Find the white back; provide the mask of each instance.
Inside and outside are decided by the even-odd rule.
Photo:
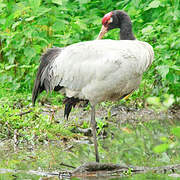
[[[134,89],[138,88],[142,75],[151,64],[153,60],[154,55],[152,47],[148,43],[135,40],[95,40],[93,41],[82,42],[75,44],[71,45],[65,48],[59,55],[50,65],[47,69],[49,75],[48,79],[51,83],[51,90],[53,90],[56,85],[64,86],[66,90],[66,95],[70,97],[73,96],[78,97],[84,99],[88,99],[95,104],[99,102],[104,100],[113,99],[113,96],[120,96],[129,92]]]

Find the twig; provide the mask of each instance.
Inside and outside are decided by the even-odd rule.
[[[56,160],[55,159],[54,153],[52,152],[50,147],[50,143],[48,143],[48,147],[50,152],[52,156],[52,158],[55,164],[57,164]],[[52,163],[48,164],[51,165],[51,164]],[[48,140],[48,142],[49,142],[49,141]]]
[[[14,142],[14,150],[16,151],[19,143],[18,138],[18,132],[16,128],[14,131],[14,138],[13,136]]]
[[[28,111],[16,114],[14,115],[16,116],[21,116],[29,113],[33,111],[31,110]],[[13,115],[9,115],[12,116],[13,116]]]
[[[75,166],[64,164],[63,162],[59,164],[62,166],[63,166],[75,169],[77,167],[73,167]]]
[[[2,46],[1,38],[0,40],[0,61],[4,62],[2,61],[4,61],[3,57]]]
[[[75,146],[71,145],[69,146],[66,148],[65,147],[65,151],[71,151],[71,149]]]

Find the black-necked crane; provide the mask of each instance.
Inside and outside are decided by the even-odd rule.
[[[98,146],[96,136],[95,105],[101,102],[109,100],[112,101],[119,100],[132,92],[138,88],[143,74],[152,63],[154,54],[153,49],[148,43],[136,40],[132,31],[132,24],[129,16],[124,11],[116,10],[105,15],[102,20],[102,28],[97,39],[101,39],[105,33],[114,28],[120,28],[120,40],[96,40],[76,43],[64,48],[50,48],[41,58],[41,62],[37,74],[32,95],[32,101],[34,105],[38,95],[45,89],[47,92],[56,91],[62,92],[66,95],[64,116],[68,117],[73,106],[75,106],[77,102],[85,100],[90,102],[91,108],[91,122],[94,144],[96,159],[97,162],[99,162]]]

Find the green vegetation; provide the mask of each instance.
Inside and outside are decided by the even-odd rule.
[[[178,50],[180,47],[180,34],[179,25],[180,13],[178,0],[154,0],[122,1],[116,0],[112,2],[108,0],[98,0],[94,1],[88,0],[44,0],[14,0],[10,1],[6,0],[0,0],[0,35],[1,43],[0,47],[1,57],[1,75],[0,80],[3,85],[13,90],[22,92],[27,91],[31,91],[39,62],[40,55],[48,48],[54,46],[63,47],[76,42],[91,40],[96,38],[101,26],[101,20],[104,14],[115,9],[122,9],[128,12],[133,22],[133,27],[136,37],[140,40],[149,42],[154,48],[155,54],[155,60],[152,67],[145,76],[143,86],[147,85],[145,95],[147,96],[151,95],[160,96],[165,93],[173,94],[176,99],[180,88],[179,77],[180,53]],[[118,29],[108,33],[106,38],[119,39]]]
[[[57,140],[71,142],[72,139],[80,139],[85,136],[81,134],[75,134],[70,131],[73,127],[78,125],[78,116],[72,121],[65,122],[62,117],[58,123],[57,123],[53,113],[62,108],[63,95],[53,93],[48,95],[44,92],[40,97],[36,106],[31,108],[31,93],[41,54],[48,48],[53,46],[64,47],[77,42],[96,39],[101,27],[101,19],[106,13],[116,9],[125,10],[130,16],[133,22],[133,31],[138,40],[145,41],[153,46],[155,54],[155,58],[153,64],[144,75],[140,88],[126,101],[117,102],[116,104],[122,104],[126,106],[135,106],[139,108],[150,106],[158,111],[162,111],[166,114],[173,105],[178,109],[180,98],[180,50],[180,4],[179,0],[68,0],[0,0],[0,142],[8,139],[12,139],[17,131],[19,144],[22,145],[23,143],[32,145]],[[108,134],[108,139],[100,140],[100,154],[108,158],[102,161],[117,163],[121,162],[129,164],[138,165],[142,164],[149,166],[160,165],[180,162],[180,158],[178,153],[180,146],[179,142],[180,125],[177,119],[170,120],[165,118],[163,123],[154,119],[150,122],[142,123],[140,118],[136,125],[126,123],[122,126],[127,127],[127,131],[119,130],[120,124],[107,127],[110,135],[113,131],[115,137],[113,142]],[[67,156],[66,163],[79,164],[85,159],[94,161],[93,148],[89,152],[89,145],[83,145],[83,150],[79,151],[79,146],[75,148],[74,153],[65,153],[62,149],[56,152],[55,156],[60,157]],[[109,102],[99,105],[107,110],[107,120],[97,120],[99,128],[97,133],[100,134],[108,123],[108,120],[114,121],[110,111],[112,103]],[[115,29],[108,33],[104,38],[115,39],[119,39],[119,30]],[[8,168],[19,168],[20,161],[16,160],[12,156]],[[48,154],[49,160],[41,159],[42,164],[29,168],[35,168],[44,164],[51,164],[51,154]],[[44,105],[46,103],[50,104],[49,113],[44,113]],[[90,125],[85,121],[80,127],[86,128]],[[18,114],[32,110],[32,112],[23,115]],[[111,153],[119,154],[119,156],[107,156]],[[86,106],[85,111],[90,109]],[[71,158],[76,160],[69,161]],[[43,168],[49,168],[44,165]],[[0,167],[3,167],[3,162]]]
[[[154,167],[180,163],[180,157],[179,155],[180,145],[179,129],[175,128],[179,121],[173,120],[153,120],[150,122],[143,122],[143,117],[142,119],[131,124],[127,123],[120,124],[120,122],[111,124],[104,129],[108,132],[108,137],[104,139],[100,136],[98,137],[101,162],[117,163],[124,165]],[[83,138],[80,142],[76,141],[81,139],[79,134],[79,136],[67,140],[57,137],[56,141],[48,141],[52,143],[41,143],[37,146],[31,145],[27,146],[21,143],[16,153],[12,150],[14,145],[7,141],[0,151],[1,158],[0,169],[5,167],[9,169],[27,170],[32,169],[37,171],[40,166],[42,170],[51,171],[59,171],[67,168],[60,165],[62,163],[71,165],[77,167],[86,162],[90,162],[94,161],[94,148],[92,144],[90,145],[88,140]],[[130,170],[123,175],[128,176],[128,179],[172,179],[166,175],[170,173],[162,174],[150,173],[132,176]],[[0,175],[0,179],[2,177],[10,179],[12,178],[12,174]],[[111,118],[111,121],[116,121],[116,118]],[[19,180],[22,174],[18,174]],[[7,153],[6,149],[10,149],[11,150]],[[50,131],[51,127],[46,129]],[[32,143],[30,139],[28,144]],[[41,131],[43,128],[39,127]],[[55,127],[57,125],[51,125]],[[23,177],[27,177],[24,174]],[[36,179],[40,179],[37,176]]]

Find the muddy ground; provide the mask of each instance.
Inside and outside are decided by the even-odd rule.
[[[115,123],[121,124],[126,123],[130,123],[145,122],[151,120],[162,120],[166,119],[173,120],[173,119],[180,120],[180,106],[175,106],[170,109],[166,111],[160,111],[160,112],[149,108],[145,108],[139,109],[133,107],[129,107],[121,105],[113,105],[110,107],[103,107],[102,105],[98,105],[96,108],[96,118],[99,119],[104,119],[104,118],[111,122],[111,120]],[[91,112],[91,108],[85,108],[81,106],[83,105],[78,105],[77,107],[72,110],[68,119],[68,121],[73,121],[78,119],[78,124],[82,124],[84,120],[85,121],[89,121],[90,119]],[[64,119],[64,107],[59,108],[58,106],[53,106],[45,105],[44,109],[43,107],[43,112],[51,117],[52,115],[55,120],[55,121],[59,122],[63,121],[67,119]]]

